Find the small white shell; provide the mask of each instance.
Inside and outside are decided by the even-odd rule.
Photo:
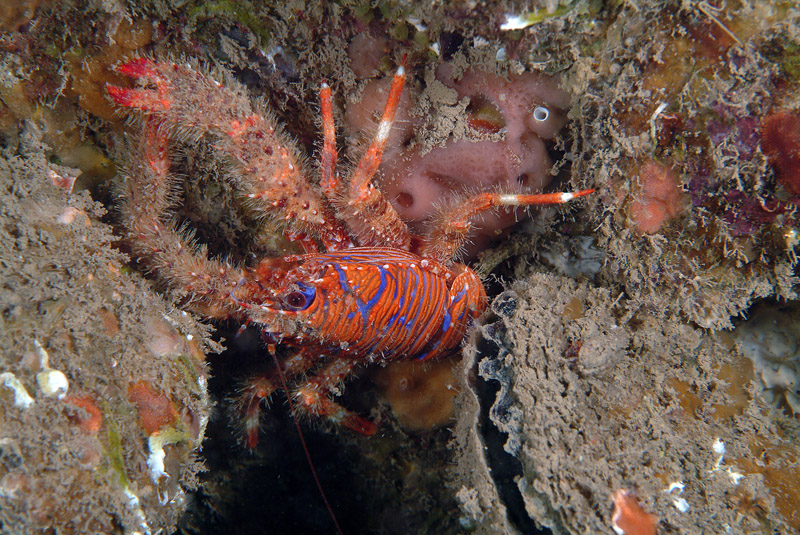
[[[69,382],[66,376],[63,372],[53,369],[48,369],[36,375],[36,379],[40,389],[46,397],[55,397],[60,400],[65,396],[69,388]]]

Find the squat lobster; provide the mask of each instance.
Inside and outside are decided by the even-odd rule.
[[[119,65],[116,71],[144,82],[141,88],[129,89],[108,85],[109,96],[118,104],[148,115],[139,161],[129,170],[121,208],[133,253],[164,281],[186,292],[193,309],[219,317],[230,317],[258,324],[270,338],[297,350],[282,362],[282,373],[293,379],[313,371],[292,393],[298,408],[368,436],[376,431],[375,424],[343,408],[330,397],[357,366],[403,358],[431,359],[457,351],[469,324],[483,312],[488,301],[480,279],[471,268],[451,260],[467,238],[473,217],[495,207],[563,203],[594,192],[590,189],[575,192],[531,195],[484,193],[465,199],[442,212],[428,236],[414,236],[373,183],[406,79],[403,65],[397,69],[376,135],[349,180],[342,181],[338,173],[331,90],[325,83],[320,92],[324,141],[320,162],[320,184],[315,186],[303,172],[295,150],[266,115],[254,110],[241,89],[232,89],[187,66],[141,58]],[[192,246],[189,237],[164,220],[176,181],[169,171],[168,135],[209,136],[239,167],[233,181],[260,214],[283,214],[289,239],[299,242],[306,253],[262,260],[253,267],[244,267],[209,258],[204,249]],[[258,440],[259,404],[279,387],[279,369],[251,381],[242,395],[247,445],[254,448]]]

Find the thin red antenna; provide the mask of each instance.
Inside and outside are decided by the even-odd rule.
[[[307,462],[318,490],[334,524],[338,535],[344,535],[342,531],[331,506],[323,489],[319,478],[313,463],[301,428],[297,417],[292,399],[285,376],[276,355],[275,344],[268,344],[268,350],[271,355],[277,370],[280,381],[288,402],[291,415],[299,437]]]

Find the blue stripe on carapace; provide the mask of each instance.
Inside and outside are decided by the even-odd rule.
[[[388,273],[389,277],[393,280],[394,284],[393,294],[392,299],[393,302],[396,302],[398,298],[398,293],[400,290],[400,286],[397,281],[397,278],[392,273]]]
[[[410,270],[415,276],[415,283],[412,287],[411,297],[411,301],[415,306],[413,311],[409,311],[412,315],[406,324],[406,328],[410,330],[419,319],[420,314],[426,305],[425,300],[430,297],[429,285],[431,276],[429,273],[423,271],[420,275],[417,269]],[[422,283],[420,294],[421,295],[417,296],[417,288],[420,288],[420,278]]]
[[[460,301],[466,294],[467,289],[461,289],[455,296],[451,301],[451,304]]]
[[[362,318],[362,328],[367,326],[369,319],[369,314],[371,310],[378,302],[383,295],[387,284],[387,270],[381,266],[378,266],[380,277],[380,284],[374,296],[365,302],[348,283],[347,279],[347,275],[344,269],[337,262],[329,264],[335,269],[338,275],[340,286],[344,292],[353,296]],[[347,319],[352,319],[354,313],[349,313]]]
[[[347,281],[347,277],[345,272],[338,263],[332,263],[331,265],[337,272],[339,280],[340,286],[345,293],[351,293],[352,295],[352,290],[351,290]]]
[[[409,305],[411,306],[418,305],[418,301],[415,300],[416,290],[419,286],[420,273],[415,269],[411,269],[406,272],[415,278],[413,282],[407,286],[410,288],[409,297]],[[412,328],[418,312],[418,310],[406,310],[407,314],[405,314],[401,323],[406,330],[410,330]],[[419,306],[415,307],[419,309]]]
[[[380,276],[380,284],[374,296],[365,303],[357,298],[357,304],[361,312],[363,318],[366,324],[368,318],[369,312],[375,305],[382,296],[387,284],[386,270],[382,266],[378,268]]]
[[[429,350],[424,353],[417,356],[416,359],[419,360],[425,360],[428,356],[429,355],[436,350],[441,340],[437,340],[436,342],[431,345]]]
[[[354,293],[347,280],[347,276],[344,269],[337,263],[331,263],[330,265],[335,269],[338,275],[339,281],[340,286],[345,294],[350,294],[356,298],[357,304],[359,303],[359,299]],[[352,312],[347,314],[347,318],[350,319],[356,315]]]
[[[418,287],[419,279],[419,275],[418,271],[415,267],[411,267],[408,271],[414,274],[415,278],[415,284],[410,286],[410,296],[412,303],[416,296],[416,292]]]
[[[446,309],[444,313],[444,317],[442,325],[442,332],[445,332],[450,328],[452,320],[450,313],[448,309]]]
[[[402,289],[402,285],[398,281],[394,274],[388,271],[387,274],[390,277],[394,284],[393,290],[392,303],[396,303],[396,312],[387,319],[387,329],[393,326],[397,320],[403,309],[405,295]]]

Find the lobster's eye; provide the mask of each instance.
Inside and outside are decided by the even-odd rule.
[[[286,306],[289,310],[298,311],[304,310],[310,306],[314,299],[316,291],[314,286],[313,286],[300,282],[297,285],[297,290],[290,293],[286,296],[285,301]]]

